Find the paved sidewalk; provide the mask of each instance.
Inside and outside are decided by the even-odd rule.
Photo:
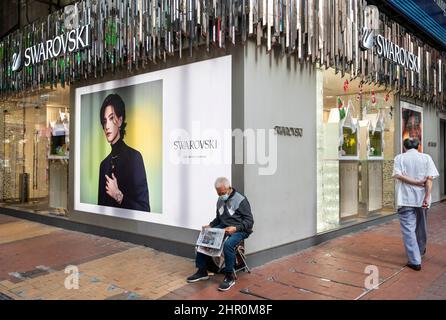
[[[0,299],[210,299],[373,299],[446,299],[446,202],[433,206],[429,213],[429,242],[422,269],[419,273],[404,266],[406,261],[398,219],[352,234],[346,235],[253,269],[251,274],[241,272],[235,286],[229,292],[220,292],[216,289],[223,275],[213,275],[210,280],[187,285],[185,278],[195,271],[193,260],[160,252],[149,248],[102,237],[60,229],[0,214]],[[70,273],[65,273],[65,267],[75,265],[79,272],[79,289],[66,290],[65,283],[74,284]],[[366,268],[376,268],[372,275],[378,274],[379,288],[372,290],[365,289],[365,283],[369,283],[370,275],[365,272]]]

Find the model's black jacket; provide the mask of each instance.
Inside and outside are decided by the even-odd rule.
[[[243,231],[248,233],[252,232],[254,221],[250,205],[247,198],[245,196],[233,189],[229,198],[225,201],[219,199],[217,202],[216,218],[210,222],[210,226],[214,227],[218,225],[222,225],[225,227],[231,226],[235,226],[238,232]]]
[[[124,141],[121,139],[112,146],[112,151],[101,163],[99,177],[98,205],[117,207],[150,212],[149,194],[145,169],[143,159],[140,152],[126,145]],[[120,189],[124,196],[120,205],[111,197],[106,192],[106,174],[112,179],[112,171],[117,179],[119,189]]]

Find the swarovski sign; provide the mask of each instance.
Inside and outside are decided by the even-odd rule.
[[[59,56],[86,48],[90,46],[90,25],[88,24],[81,27],[79,26],[78,15],[78,9],[77,5],[71,5],[64,8],[65,21],[64,22],[65,30],[68,30],[65,34],[58,35],[51,39],[26,48],[24,52],[24,63],[25,67],[46,61],[46,60],[59,57]],[[19,53],[13,53],[11,71],[17,71],[21,69],[22,65],[22,57],[21,42],[19,48]]]
[[[376,53],[380,56],[396,63],[412,71],[419,73],[419,57],[399,46],[383,36],[379,34],[375,37],[375,30],[370,30],[364,27],[362,30],[362,36],[360,40],[360,46],[363,50],[367,50],[372,49],[375,45],[376,49]]]
[[[27,48],[25,51],[25,66],[27,66],[42,62],[51,58],[55,58],[62,54],[62,55],[88,47],[90,43],[90,25],[86,25],[74,29],[65,34],[59,35],[52,39]]]

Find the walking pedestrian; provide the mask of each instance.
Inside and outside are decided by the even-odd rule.
[[[410,268],[417,271],[421,271],[421,260],[426,251],[427,237],[427,224],[426,217],[427,211],[431,204],[432,180],[440,175],[430,155],[418,151],[419,143],[418,139],[414,138],[408,138],[404,140],[403,146],[405,152],[396,156],[394,162],[393,176],[397,182],[397,200],[398,212],[403,239],[404,244],[408,260],[407,265]]]

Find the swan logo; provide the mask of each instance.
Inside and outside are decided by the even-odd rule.
[[[20,70],[21,66],[21,51],[18,52],[20,53],[14,53],[12,59],[12,71],[16,71]]]
[[[374,34],[374,29],[370,30],[364,27],[362,30],[362,35],[360,43],[360,45],[363,50],[368,50],[373,48],[375,35]]]

